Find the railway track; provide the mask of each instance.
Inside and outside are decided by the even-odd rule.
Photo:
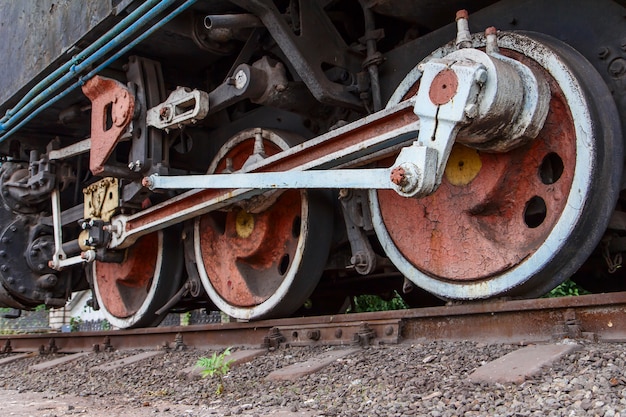
[[[53,352],[66,353],[96,350],[154,349],[158,348],[179,349],[183,347],[205,348],[239,346],[275,348],[281,346],[394,344],[402,341],[465,340],[507,343],[548,341],[567,337],[607,341],[626,341],[626,292],[545,299],[494,301],[405,310],[247,322],[110,331],[13,335],[0,336],[0,349],[3,353],[14,352]]]

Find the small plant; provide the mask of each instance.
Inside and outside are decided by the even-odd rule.
[[[186,326],[190,325],[191,319],[191,315],[192,315],[190,311],[183,313],[180,316],[180,325],[182,326]]]
[[[378,296],[374,295],[365,295],[355,296],[352,301],[352,304],[347,312],[352,312],[356,313],[361,312],[368,312],[381,311],[405,309],[409,307],[395,290],[392,298],[388,300],[385,300]]]
[[[574,282],[570,280],[567,280],[555,288],[543,297],[546,298],[551,298],[569,296],[576,296],[580,295],[589,294],[589,292],[580,287]]]
[[[77,332],[80,330],[80,326],[82,323],[82,319],[79,317],[70,317],[69,328],[70,328],[70,332]]]
[[[221,395],[224,389],[224,382],[223,377],[229,372],[230,366],[233,360],[226,360],[226,356],[230,356],[230,348],[228,348],[220,354],[214,353],[210,358],[204,357],[199,358],[196,364],[201,370],[201,374],[203,378],[210,377],[219,377],[219,382],[216,391],[216,395]]]

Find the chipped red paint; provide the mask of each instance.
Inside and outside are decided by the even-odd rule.
[[[429,91],[429,97],[432,103],[436,105],[443,105],[447,103],[455,96],[458,89],[458,78],[455,72],[450,69],[444,69],[435,76],[431,84]]]
[[[94,76],[82,86],[83,93],[92,101],[90,169],[94,175],[100,175],[104,170],[104,165],[111,154],[120,138],[132,119],[135,106],[135,101],[133,96],[123,84],[115,80],[98,76]],[[107,118],[110,111],[111,126],[107,126]]]
[[[302,208],[300,191],[289,190],[282,193],[278,199],[267,209],[257,214],[251,214],[254,224],[250,236],[240,236],[236,228],[237,217],[241,209],[237,208],[227,212],[215,212],[202,216],[200,220],[200,244],[202,255],[202,261],[212,285],[222,298],[232,305],[240,307],[250,307],[260,304],[276,292],[284,277],[280,272],[281,264],[286,259],[290,261],[294,258],[299,238],[299,233],[293,233],[294,225],[299,225]],[[254,149],[254,137],[239,144],[224,155],[217,165],[216,172],[222,172],[226,167],[226,158],[232,159],[234,171],[240,169]],[[269,156],[281,151],[273,142],[264,140],[265,153]]]
[[[108,310],[114,317],[125,318],[136,313],[146,298],[156,270],[156,264],[159,247],[158,233],[156,232],[142,237],[131,247],[127,251],[124,263],[107,263],[96,261],[94,279],[97,280],[99,297]]]
[[[511,268],[533,253],[543,242],[558,220],[567,200],[575,168],[576,142],[573,120],[558,85],[550,79],[552,95],[549,114],[543,129],[537,138],[529,144],[504,154],[479,153],[483,165],[477,177],[465,185],[453,186],[445,177],[439,189],[431,196],[421,199],[406,199],[389,190],[379,191],[378,196],[382,217],[392,239],[404,257],[424,273],[441,279],[463,281],[484,279]],[[551,152],[559,156],[563,163],[563,173],[557,181],[546,185],[539,175],[542,162]],[[529,227],[524,220],[524,210],[533,197],[541,197],[546,203],[546,217],[537,227]]]
[[[405,185],[406,180],[405,171],[402,167],[396,167],[391,171],[390,178],[391,182],[399,186],[401,186]]]
[[[395,129],[399,129],[415,122],[418,118],[413,111],[413,106],[409,102],[398,111],[350,132],[329,132],[335,136],[320,145],[313,148],[304,148],[300,151],[263,167],[261,171],[279,172],[289,170],[351,146],[359,144],[368,139]],[[130,231],[144,226],[158,220],[175,214],[195,206],[209,199],[227,195],[233,190],[225,190],[207,189],[198,192],[192,193],[180,199],[164,202],[148,211],[139,213],[126,223],[126,230]]]

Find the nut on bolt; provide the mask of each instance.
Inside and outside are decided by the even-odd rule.
[[[141,182],[144,187],[151,189],[153,186],[154,185],[152,179],[149,177],[144,177]]]
[[[407,185],[406,171],[405,170],[402,166],[397,166],[392,169],[390,176],[390,180],[396,185],[400,187]]]

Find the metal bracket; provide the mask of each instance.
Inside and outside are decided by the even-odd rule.
[[[402,319],[386,319],[359,323],[330,323],[311,325],[289,326],[280,326],[273,328],[275,333],[280,334],[283,339],[282,342],[290,346],[304,346],[324,344],[325,345],[368,345],[373,343],[378,344],[396,344],[400,342],[403,322]]]
[[[185,87],[179,87],[169,95],[166,101],[148,110],[146,117],[146,121],[147,125],[166,130],[172,128],[180,128],[185,125],[196,123],[207,115],[209,110],[209,98],[207,93],[196,89],[192,90]]]
[[[134,97],[126,87],[118,81],[95,75],[82,86],[83,93],[92,101],[90,169],[94,175],[99,175],[104,172],[105,163],[112,153],[115,147],[130,123],[134,114],[135,104]]]
[[[355,269],[358,274],[365,275],[371,273],[376,267],[376,255],[372,248],[370,243],[362,228],[364,216],[362,210],[368,210],[367,193],[363,190],[353,190],[341,189],[339,197],[342,206],[342,210],[347,234],[351,249],[352,255],[350,262],[352,263],[351,267]]]

